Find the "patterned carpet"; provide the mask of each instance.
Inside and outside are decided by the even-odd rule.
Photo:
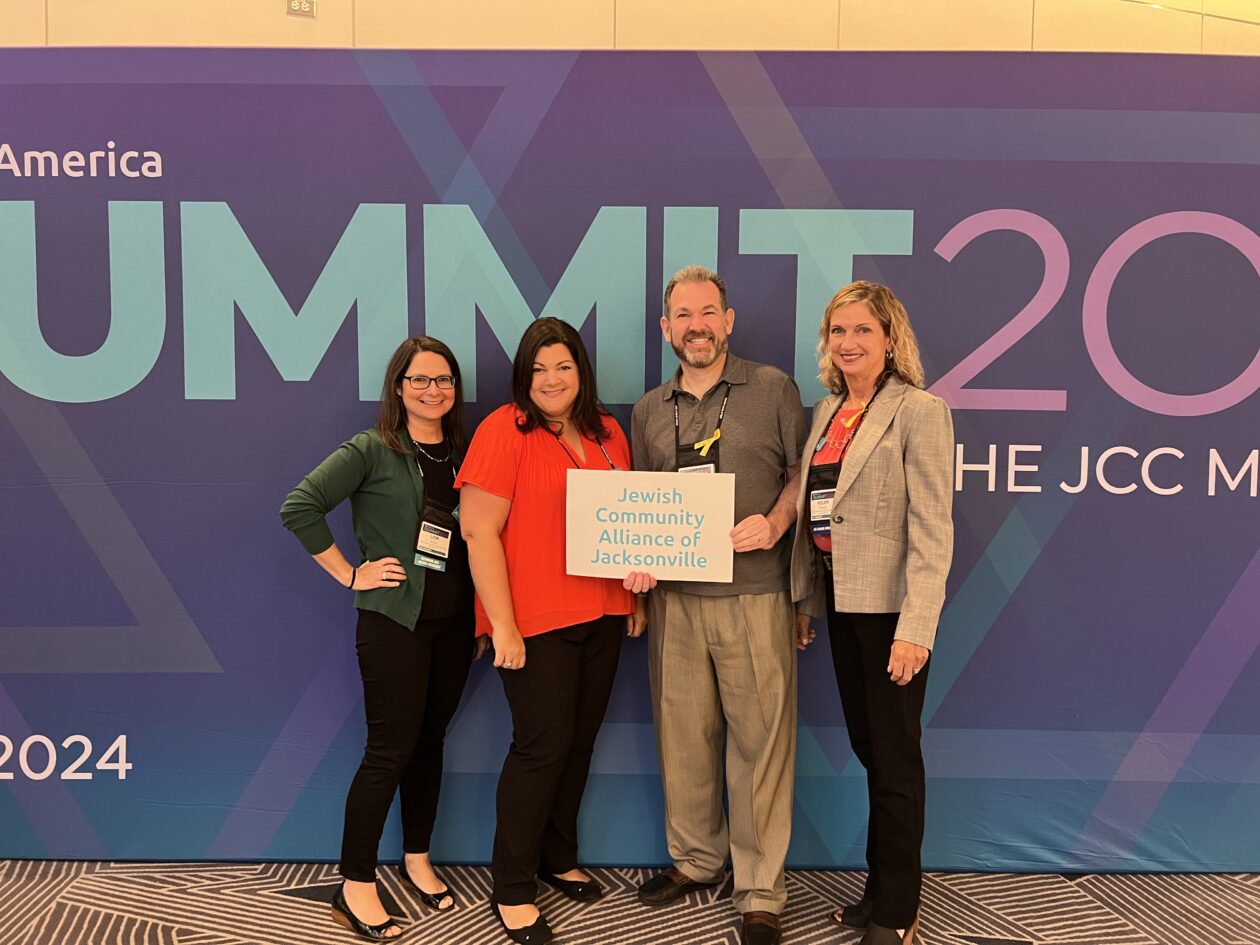
[[[0,861],[0,945],[346,945],[361,940],[330,922],[327,904],[338,881],[334,866],[322,864],[146,864]],[[1260,875],[1092,875],[930,874],[926,880],[920,942],[924,945],[1256,945],[1260,942]],[[739,923],[729,904],[729,888],[694,894],[684,902],[656,909],[640,906],[632,891],[651,872],[640,869],[594,869],[610,893],[596,905],[572,904],[547,888],[538,901],[565,945],[738,945]],[[508,941],[487,908],[488,871],[481,867],[448,867],[441,870],[460,902],[452,915],[425,911],[388,866],[380,871],[386,905],[408,922],[404,940],[412,945],[502,945]],[[861,935],[831,924],[826,918],[835,903],[856,898],[862,877],[856,873],[797,871],[788,875],[789,907],[784,916],[784,945],[855,944]]]

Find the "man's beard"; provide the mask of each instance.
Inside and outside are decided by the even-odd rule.
[[[719,342],[712,332],[689,332],[683,336],[681,343],[670,343],[680,361],[692,367],[701,368],[706,368],[712,365],[722,358],[727,351],[728,344],[725,338]],[[686,348],[687,340],[707,339],[711,344],[713,353],[711,357],[704,358],[688,353]]]

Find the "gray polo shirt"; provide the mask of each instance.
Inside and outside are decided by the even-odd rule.
[[[785,485],[788,467],[800,461],[809,428],[797,385],[777,367],[743,360],[729,353],[722,377],[699,401],[681,388],[681,368],[671,380],[644,395],[633,408],[631,428],[634,465],[638,470],[667,471],[675,470],[675,397],[678,407],[680,443],[689,444],[712,436],[729,381],[730,391],[719,442],[719,472],[735,474],[735,524],[754,514],[768,514]],[[670,589],[705,596],[769,593],[788,589],[791,543],[786,534],[773,549],[734,554],[733,583],[661,582]]]

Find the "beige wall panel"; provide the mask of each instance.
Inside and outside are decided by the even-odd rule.
[[[0,0],[0,46],[21,46],[44,45],[46,41],[45,30],[45,0]]]
[[[955,0],[947,4],[936,0],[840,0],[839,45],[842,49],[926,50],[1030,50],[1032,38],[1033,0]]]
[[[1120,0],[1036,0],[1033,39],[1035,50],[1195,53],[1200,52],[1202,17],[1198,14]]]
[[[616,0],[616,47],[622,49],[778,50],[833,50],[837,48],[838,0]]]
[[[614,0],[463,0],[457,3],[450,0],[357,0],[355,42],[360,47],[392,48],[575,49],[613,49]]]
[[[1239,55],[1260,55],[1260,24],[1253,25],[1225,20],[1217,20],[1210,17],[1204,19],[1203,44],[1203,53],[1208,54]]]
[[[1202,10],[1206,14],[1254,22],[1260,24],[1260,0],[1202,0]]]
[[[315,20],[287,15],[285,0],[65,0],[48,0],[49,45],[115,45],[341,47],[352,46],[352,0],[317,0],[317,16]]]

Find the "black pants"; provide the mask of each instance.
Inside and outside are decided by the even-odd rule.
[[[866,856],[869,870],[864,894],[874,902],[873,923],[890,928],[907,928],[914,920],[921,897],[921,851],[924,829],[925,774],[921,748],[921,717],[930,662],[904,687],[891,682],[887,669],[898,613],[837,613],[829,609],[827,618],[835,672],[852,750],[867,772],[869,812]]]
[[[396,790],[400,793],[404,852],[428,852],[440,788],[445,731],[459,703],[468,674],[474,642],[471,615],[420,621],[413,631],[376,612],[359,611],[356,648],[364,689],[367,741],[363,757],[346,800],[340,872],[347,880],[373,882],[382,830]]]
[[[513,738],[502,770],[497,793],[497,821],[492,860],[493,901],[507,906],[533,903],[537,894],[536,873],[564,873],[578,866],[577,818],[589,771],[594,743],[605,714],[618,662],[624,617],[606,616],[596,620],[526,638],[526,666],[520,670],[499,670],[513,721]]]

